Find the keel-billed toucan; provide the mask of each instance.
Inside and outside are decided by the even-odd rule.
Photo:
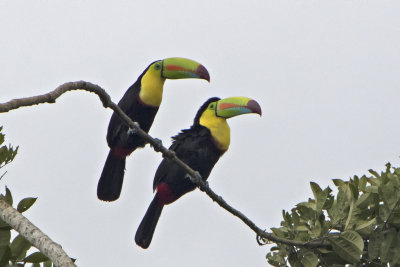
[[[220,100],[219,98],[211,98],[202,105],[197,113],[192,126],[173,137],[173,142],[169,149],[174,150],[178,157],[193,169],[198,171],[204,180],[206,180],[217,161],[224,153],[228,149],[230,142],[230,129],[226,119],[239,115],[250,113],[256,113],[261,115],[261,109],[258,103],[254,100],[244,97],[231,97]],[[164,158],[156,171],[153,184],[153,190],[156,190],[156,194],[138,228],[135,237],[135,241],[141,248],[147,248],[150,244],[156,226],[164,206],[173,202],[185,194],[195,189],[195,185],[187,176],[187,172],[170,159]]]
[[[140,126],[145,132],[149,131],[162,100],[163,86],[166,79],[175,79],[194,78],[210,80],[209,74],[206,68],[202,65],[194,61],[183,58],[167,58],[167,59],[156,61],[150,64],[138,78],[136,82],[128,89],[118,104],[121,109],[134,121],[138,122]],[[127,125],[123,123],[117,114],[113,113],[108,127],[107,138],[107,142],[110,150],[107,158],[98,184],[97,193],[98,199],[106,201],[113,201],[119,198],[122,186],[124,174],[126,157],[139,147],[144,147],[146,143],[143,139],[134,134],[128,129]]]

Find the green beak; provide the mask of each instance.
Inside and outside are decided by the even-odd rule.
[[[162,77],[169,79],[180,79],[191,78],[204,79],[210,82],[210,76],[207,70],[204,66],[199,63],[189,59],[181,58],[167,58],[162,61],[163,66],[162,73]]]
[[[240,115],[250,113],[255,113],[261,116],[262,114],[261,108],[259,104],[255,100],[245,97],[231,97],[223,99],[217,101],[216,116],[225,118],[229,118]]]

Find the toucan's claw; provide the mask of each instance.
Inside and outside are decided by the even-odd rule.
[[[163,145],[162,140],[157,138],[154,138],[155,142],[155,144],[151,144],[151,145],[154,149],[155,151],[160,152]]]
[[[130,135],[134,135],[136,132],[137,131],[131,128],[129,128],[127,132],[129,136]]]
[[[189,179],[194,183],[197,185],[199,184],[202,179],[202,178],[199,172],[197,171],[195,171],[195,174],[193,176],[189,174],[187,174],[186,173],[185,178]],[[207,181],[203,181],[206,185],[207,186],[208,186],[208,182]]]

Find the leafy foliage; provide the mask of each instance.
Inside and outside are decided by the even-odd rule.
[[[274,266],[284,266],[288,263],[292,266],[344,266],[388,266],[400,266],[400,168],[394,168],[388,163],[385,171],[380,174],[370,169],[371,176],[354,177],[348,181],[337,179],[332,180],[339,191],[336,196],[332,195],[332,190],[328,187],[323,190],[315,183],[311,182],[311,187],[314,197],[305,202],[299,203],[289,212],[283,211],[283,220],[280,228],[272,228],[273,233],[279,237],[298,241],[327,240],[330,245],[324,248],[311,249],[280,244],[271,248],[266,257],[269,263]]]
[[[4,145],[0,147],[0,169],[2,168],[9,163],[14,159],[18,151],[18,147],[17,147],[14,149],[11,145],[5,146],[7,145]],[[3,127],[1,125],[0,127],[0,145],[2,145],[4,143],[5,139],[5,137],[3,133],[1,133]],[[1,175],[0,174],[0,179],[3,175],[5,174]]]
[[[27,256],[27,252],[32,246],[23,236],[17,235],[11,242],[11,234],[12,228],[0,219],[0,266],[25,266],[26,263],[32,263],[32,266],[36,266],[51,267],[52,264],[47,257],[40,252],[35,252]],[[24,198],[19,202],[17,206],[17,210],[22,213],[29,209],[33,204],[37,198]],[[0,198],[3,198],[8,204],[12,205],[13,201],[12,195],[9,189],[6,188],[6,195],[0,195]]]
[[[11,234],[12,228],[0,219],[0,266],[24,266],[28,263],[32,263],[32,266],[41,266],[40,263],[44,267],[51,267],[52,265],[51,261],[49,261],[47,257],[40,252],[35,252],[27,256],[27,252],[32,246],[25,238],[18,234],[11,242]],[[0,168],[11,162],[15,157],[17,153],[18,147],[15,149],[10,146],[0,146]],[[22,213],[29,209],[33,205],[37,198],[24,198],[17,204],[17,210]],[[13,198],[10,190],[6,187],[5,195],[0,195],[0,198],[4,199],[9,205],[13,206]],[[0,145],[4,144],[4,134],[1,133],[2,127],[0,127]]]

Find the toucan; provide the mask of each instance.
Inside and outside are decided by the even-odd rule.
[[[195,78],[210,81],[210,76],[206,68],[202,65],[192,60],[183,58],[167,58],[167,59],[155,61],[148,66],[138,78],[136,82],[130,86],[118,104],[121,109],[134,121],[138,122],[141,128],[146,132],[148,132],[154,120],[162,100],[163,86],[166,79],[176,79]],[[107,201],[113,201],[119,198],[122,187],[125,168],[125,158],[138,148],[144,147],[146,143],[143,139],[133,133],[117,114],[113,113],[109,123],[107,134],[107,142],[110,150],[98,183],[97,191],[97,195],[100,200]]]
[[[226,152],[230,144],[230,128],[226,119],[236,116],[249,113],[255,113],[261,115],[261,107],[255,100],[245,97],[231,97],[223,99],[214,97],[207,100],[200,108],[195,116],[193,125],[188,129],[183,130],[177,135],[172,137],[173,142],[169,149],[175,151],[176,155],[193,169],[199,172],[203,179],[206,180],[220,157]],[[175,201],[185,194],[195,189],[196,185],[188,178],[185,170],[174,161],[168,158],[164,158],[156,171],[153,183],[153,189],[156,193],[136,232],[135,239],[136,244],[145,249],[149,247],[158,221],[164,206]]]

